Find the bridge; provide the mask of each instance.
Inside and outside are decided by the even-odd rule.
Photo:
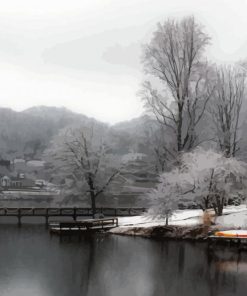
[[[92,208],[85,208],[75,207],[71,208],[61,207],[40,208],[36,207],[24,208],[18,207],[20,208],[12,208],[8,207],[6,208],[0,208],[0,217],[17,217],[18,225],[21,225],[22,221],[22,217],[44,217],[46,225],[48,226],[50,217],[71,217],[75,222],[78,217],[87,217],[92,216]],[[130,208],[122,207],[101,207],[96,209],[96,214],[101,214],[106,217],[128,216],[132,216],[139,215],[143,214],[147,209],[146,208],[134,207]]]

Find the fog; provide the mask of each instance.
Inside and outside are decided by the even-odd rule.
[[[207,57],[216,62],[231,62],[244,58],[247,51],[247,37],[245,31],[247,20],[245,16],[247,5],[246,1],[206,0],[193,0],[181,1],[156,0],[152,1],[140,0],[113,1],[106,0],[62,1],[55,0],[51,1],[9,0],[11,1],[0,1],[0,77],[1,81],[0,104],[5,107],[10,107],[16,110],[22,110],[35,105],[62,106],[106,122],[114,123],[136,117],[143,113],[143,105],[137,95],[143,78],[142,67],[140,63],[141,45],[149,40],[156,26],[157,22],[161,22],[168,17],[179,17],[192,14],[205,26],[207,32],[212,38],[212,45],[208,48]]]

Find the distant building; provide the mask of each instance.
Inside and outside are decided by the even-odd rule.
[[[39,168],[43,168],[45,164],[45,161],[39,160],[30,160],[26,162],[27,167],[38,169]]]
[[[152,167],[149,162],[148,155],[141,153],[129,153],[122,156],[122,162],[124,165],[122,169],[120,174],[113,180],[109,186],[111,194],[113,198],[110,200],[107,195],[105,199],[101,198],[104,203],[108,203],[109,199],[114,206],[148,206],[148,200],[147,196],[150,191],[150,189],[155,187],[159,180],[157,174]]]
[[[132,153],[128,153],[122,156],[122,163],[127,163],[135,161],[136,161],[140,160],[139,161],[143,160],[147,158],[147,155],[142,153],[130,152]]]
[[[7,188],[11,186],[11,179],[7,176],[3,176],[0,181],[1,185],[3,188]]]
[[[35,186],[37,186],[41,188],[45,186],[46,185],[46,181],[41,179],[37,180],[35,180]]]
[[[13,164],[15,172],[16,171],[24,171],[26,167],[26,161],[23,159],[17,159],[17,158],[13,160]]]
[[[11,179],[11,182],[9,188],[19,188],[23,187],[22,184],[22,179],[16,178],[15,177]]]
[[[35,184],[35,182],[33,180],[25,178],[26,177],[21,176],[15,177],[3,176],[0,180],[1,186],[4,188],[10,189],[25,188],[29,188],[34,186]]]

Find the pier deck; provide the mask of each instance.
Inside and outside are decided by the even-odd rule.
[[[62,234],[68,234],[88,231],[105,231],[118,226],[118,218],[106,218],[102,219],[91,219],[78,221],[64,222],[53,222],[49,224],[49,229],[51,233]]]

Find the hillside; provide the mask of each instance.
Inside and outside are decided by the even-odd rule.
[[[25,110],[21,112],[17,112],[10,109],[0,108],[0,158],[9,159],[19,158],[32,159],[38,159],[42,157],[42,153],[48,146],[53,137],[58,134],[60,130],[70,125],[93,122],[97,124],[103,125],[105,124],[82,114],[73,112],[65,108],[37,106]],[[149,154],[150,148],[145,143],[148,131],[154,122],[147,116],[142,116],[142,117],[119,123],[111,127],[110,137],[109,141],[116,143],[114,152],[118,154],[124,154],[132,151],[145,153]]]
[[[35,107],[19,112],[14,111],[10,109],[0,108],[0,157],[11,159],[17,157],[28,159],[40,158],[42,153],[49,143],[53,136],[57,134],[59,130],[69,125],[76,123],[81,123],[90,121],[91,119],[81,114],[77,114],[65,108],[47,107],[41,106],[39,107]]]

